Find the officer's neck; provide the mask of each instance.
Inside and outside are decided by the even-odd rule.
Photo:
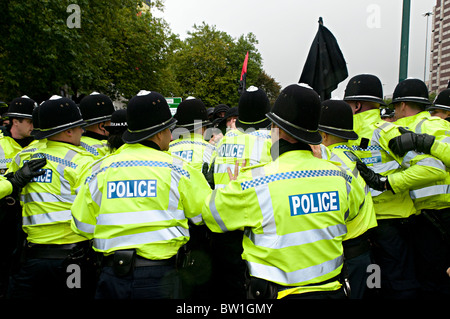
[[[153,141],[149,140],[145,140],[140,142],[139,143],[143,145],[160,151],[161,149],[158,144]]]
[[[280,139],[273,143],[271,149],[271,153],[273,160],[275,160],[284,153],[291,151],[304,150],[308,151],[312,151],[311,147],[307,144],[299,141],[295,143],[291,143],[281,138]],[[278,148],[278,152],[276,151]]]
[[[106,140],[107,138],[107,136],[102,134],[100,134],[96,132],[88,130],[86,130],[83,134],[83,136],[91,137],[91,138],[99,140]]]

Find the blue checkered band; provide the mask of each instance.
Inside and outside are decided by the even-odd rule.
[[[265,133],[260,131],[253,131],[255,132],[247,133],[250,135],[260,137],[266,139],[271,139],[271,135],[269,133]]]
[[[97,150],[93,147],[83,142],[80,142],[80,145],[84,148],[90,153],[96,156],[100,155],[99,154]]]
[[[55,162],[62,165],[70,167],[74,169],[76,169],[78,165],[72,162],[55,156],[47,154],[41,153],[36,153],[31,156],[32,159],[39,158],[45,158],[50,161]]]
[[[227,137],[235,137],[239,136],[239,135],[235,133],[230,131],[231,132],[228,132],[224,135]]]
[[[170,145],[170,147],[174,147],[178,145],[182,145],[186,144],[197,145],[201,146],[210,147],[214,148],[215,147],[211,145],[205,142],[206,143],[204,143],[197,141],[185,140],[181,140],[183,141],[180,141]]]
[[[115,162],[110,165],[103,168],[95,172],[90,176],[86,179],[85,183],[88,183],[99,174],[105,171],[109,168],[132,167],[140,166],[155,167],[166,167],[172,169],[185,177],[190,178],[190,173],[178,166],[170,163],[165,162],[153,161],[123,161],[119,162]]]
[[[0,159],[0,164],[6,164],[12,162],[12,159]]]
[[[377,145],[369,146],[366,148],[362,148],[359,146],[354,145],[353,147],[352,145],[353,150],[356,151],[378,151],[383,150],[382,147],[381,147]]]
[[[20,152],[23,153],[34,152],[38,150],[38,148],[32,148],[28,149],[25,149]]]
[[[336,146],[335,149],[339,149],[352,150],[349,146],[345,145],[338,145],[340,146]]]
[[[249,188],[255,187],[266,184],[276,181],[288,179],[306,178],[315,177],[338,176],[343,178],[350,183],[352,179],[352,177],[345,173],[341,171],[333,170],[309,170],[307,171],[296,171],[280,173],[275,174],[255,179],[250,181],[246,181],[241,183],[242,190],[245,190]]]

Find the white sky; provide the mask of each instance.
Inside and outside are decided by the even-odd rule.
[[[164,13],[156,13],[168,22],[173,33],[178,34],[183,40],[195,24],[199,25],[204,22],[236,38],[243,34],[254,33],[259,43],[257,47],[262,56],[264,70],[284,87],[290,84],[298,82],[310,47],[318,28],[318,18],[322,17],[325,25],[335,36],[346,60],[349,73],[349,77],[332,93],[333,97],[342,98],[347,82],[352,76],[362,73],[372,73],[380,78],[384,87],[384,95],[391,95],[398,81],[399,75],[400,43],[403,0],[236,0],[164,0],[165,8]],[[427,19],[423,14],[432,10],[437,0],[411,0],[408,76],[424,79],[425,50]],[[429,17],[427,61],[428,66],[431,42],[432,16]],[[426,80],[428,80],[429,72],[427,65]]]

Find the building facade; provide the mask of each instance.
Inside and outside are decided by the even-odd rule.
[[[433,10],[431,47],[430,68],[429,91],[437,94],[444,89],[447,88],[450,78],[450,0],[436,0],[436,4]]]

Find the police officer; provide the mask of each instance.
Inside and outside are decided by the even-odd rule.
[[[167,298],[178,296],[175,264],[178,251],[189,239],[188,218],[195,224],[202,223],[201,210],[205,197],[212,191],[201,172],[194,169],[181,159],[167,154],[171,137],[171,130],[176,122],[164,97],[159,93],[142,90],[128,102],[127,117],[128,128],[123,135],[124,145],[115,152],[93,166],[92,173],[81,188],[72,208],[73,219],[71,228],[79,234],[93,240],[93,248],[105,256],[97,288],[96,298],[124,299]]]
[[[248,298],[345,298],[342,286],[339,280],[343,265],[343,254],[342,241],[347,232],[345,222],[355,218],[364,199],[364,192],[358,183],[350,181],[349,175],[330,162],[314,157],[308,144],[319,145],[322,139],[317,129],[321,109],[320,97],[310,88],[302,85],[294,84],[285,88],[277,99],[272,110],[266,115],[272,122],[272,148],[279,147],[279,152],[273,152],[273,162],[253,166],[243,169],[237,179],[232,181],[224,188],[214,190],[203,210],[203,218],[208,227],[215,232],[225,232],[245,228],[242,258],[246,261],[251,278]],[[242,211],[236,212],[236,207],[240,207]]]
[[[450,235],[450,192],[448,188],[450,181],[450,174],[444,180],[413,190],[410,193],[419,214],[415,223],[414,240],[416,251],[416,261],[418,276],[421,285],[423,297],[431,298],[450,297],[450,283],[446,277],[445,272],[450,262],[450,241],[446,243],[443,238]],[[394,123],[414,132],[428,134],[434,138],[445,143],[450,143],[450,138],[446,135],[450,130],[450,123],[438,117],[431,116],[429,112],[424,109],[430,104],[427,85],[420,79],[409,78],[398,83],[394,91],[392,102],[395,108],[397,121]],[[407,143],[407,138],[413,136],[402,129],[403,135],[392,140],[389,145],[394,152],[400,149],[395,142]],[[449,98],[449,92],[441,94],[436,98],[434,105],[441,105],[441,101]],[[449,172],[450,167],[446,166]]]
[[[448,88],[439,93],[432,104],[433,105],[431,105],[427,107],[427,111],[429,111],[432,116],[436,116],[448,121],[450,121],[450,89]]]
[[[372,262],[371,258],[369,238],[369,233],[377,224],[372,198],[364,180],[360,175],[355,163],[360,160],[355,154],[352,149],[348,144],[348,140],[355,140],[359,137],[353,130],[353,114],[351,108],[345,101],[339,100],[327,100],[322,103],[322,110],[318,128],[322,138],[322,144],[327,148],[322,153],[324,158],[332,161],[336,163],[346,170],[348,174],[357,180],[365,191],[365,201],[357,217],[347,223],[347,234],[343,241],[344,253],[351,290],[350,298],[355,299],[363,299],[367,287],[366,283],[368,275],[367,268]]]
[[[32,113],[37,103],[26,95],[13,100],[8,108],[8,111],[3,115],[9,118],[9,123],[4,131],[4,135],[0,139],[0,175],[4,175],[10,166],[16,154],[29,144],[33,139],[30,135],[33,128],[32,121]],[[0,285],[0,290],[4,292],[7,285],[7,276],[9,269],[2,268],[11,268],[14,253],[18,246],[18,239],[22,233],[18,226],[21,219],[21,210],[20,202],[13,196],[6,196],[0,200],[0,210],[4,213],[3,218],[0,228],[0,249],[1,253],[4,257],[0,265],[2,277]]]
[[[238,105],[238,117],[235,123],[236,129],[228,130],[218,145],[213,157],[213,163],[210,168],[213,173],[213,184],[216,189],[225,187],[230,181],[229,172],[233,172],[237,163],[242,167],[273,161],[270,154],[271,145],[270,132],[268,128],[271,121],[264,115],[270,111],[270,103],[265,91],[252,85],[241,95]],[[213,287],[217,289],[216,295],[227,298],[245,297],[245,273],[246,265],[241,259],[243,231],[238,230],[222,234],[211,234],[213,257]],[[238,212],[240,208],[236,207],[233,211]]]
[[[45,171],[40,170],[46,163],[46,159],[44,158],[42,159],[38,159],[27,162],[18,170],[13,174],[8,175],[8,177],[0,176],[0,199],[5,197],[14,193],[18,194],[23,187],[35,177],[43,175]]]
[[[203,165],[209,167],[215,147],[204,140],[204,135],[207,127],[212,126],[207,116],[207,111],[205,106],[201,99],[190,97],[180,103],[174,116],[177,121],[175,128],[172,132],[174,140],[170,143],[168,152],[173,156],[180,157],[195,169],[201,172]],[[210,294],[209,287],[211,275],[211,254],[208,229],[203,225],[190,225],[190,239],[186,246],[187,254],[185,263],[189,266],[183,268],[180,272],[180,277],[183,282],[184,298],[200,299],[209,298]]]
[[[109,153],[111,153],[118,149],[118,148],[124,144],[122,137],[123,134],[126,130],[128,126],[126,120],[126,109],[120,109],[112,112],[111,120],[109,125],[105,125],[105,129],[109,132],[109,137],[108,135],[107,143],[109,147]]]
[[[10,297],[24,299],[46,299],[91,298],[93,293],[92,284],[95,273],[88,260],[90,244],[86,238],[75,233],[70,229],[71,215],[70,208],[76,196],[80,181],[81,172],[94,161],[94,157],[80,146],[80,141],[84,123],[79,109],[75,103],[70,99],[58,96],[53,96],[41,104],[38,111],[39,123],[39,130],[35,135],[36,139],[46,139],[45,145],[31,154],[28,158],[47,158],[47,163],[43,168],[44,174],[25,186],[21,193],[23,210],[22,214],[23,218],[22,227],[27,236],[27,243],[24,254],[25,259],[19,271],[11,277]],[[75,271],[73,281],[69,280],[70,270]]]
[[[344,99],[352,107],[354,115],[354,129],[360,138],[349,142],[356,154],[362,160],[356,164],[361,174],[370,187],[378,223],[372,238],[374,243],[373,250],[376,264],[381,267],[381,291],[382,297],[391,298],[416,298],[419,286],[415,273],[410,232],[416,210],[408,191],[446,178],[445,166],[438,159],[425,155],[412,154],[405,157],[395,155],[388,146],[389,140],[400,135],[397,125],[381,120],[379,106],[385,104],[382,99],[383,93],[381,82],[376,76],[369,74],[359,74],[350,79],[346,87]]]
[[[84,97],[80,102],[80,108],[83,119],[86,123],[85,131],[81,139],[81,146],[94,155],[98,159],[109,153],[109,149],[106,141],[109,133],[105,126],[109,126],[112,114],[115,110],[112,100],[107,96],[98,92],[94,92],[89,95]]]
[[[189,163],[197,170],[201,171],[204,163],[205,163],[209,166],[211,162],[213,152],[215,151],[215,147],[207,142],[205,140],[203,136],[207,127],[212,123],[208,120],[206,108],[201,99],[189,98],[180,103],[174,116],[177,121],[174,131],[172,133],[174,139],[169,146],[169,152],[174,156],[178,156]]]
[[[214,165],[213,166],[215,188],[220,188],[225,186],[229,181],[228,169],[233,171],[237,160],[241,164],[245,161],[245,166],[271,162],[270,148],[271,146],[270,131],[267,129],[271,122],[264,115],[270,111],[270,103],[264,90],[251,86],[241,95],[238,106],[238,118],[235,123],[236,125],[236,130],[229,130],[217,146],[217,150],[213,156]]]
[[[3,115],[8,117],[10,122],[7,127],[6,135],[0,138],[0,174],[4,174],[9,167],[13,157],[33,140],[31,133],[33,129],[32,116],[33,109],[37,106],[36,102],[27,96],[23,96],[15,99],[9,105],[8,112]]]

